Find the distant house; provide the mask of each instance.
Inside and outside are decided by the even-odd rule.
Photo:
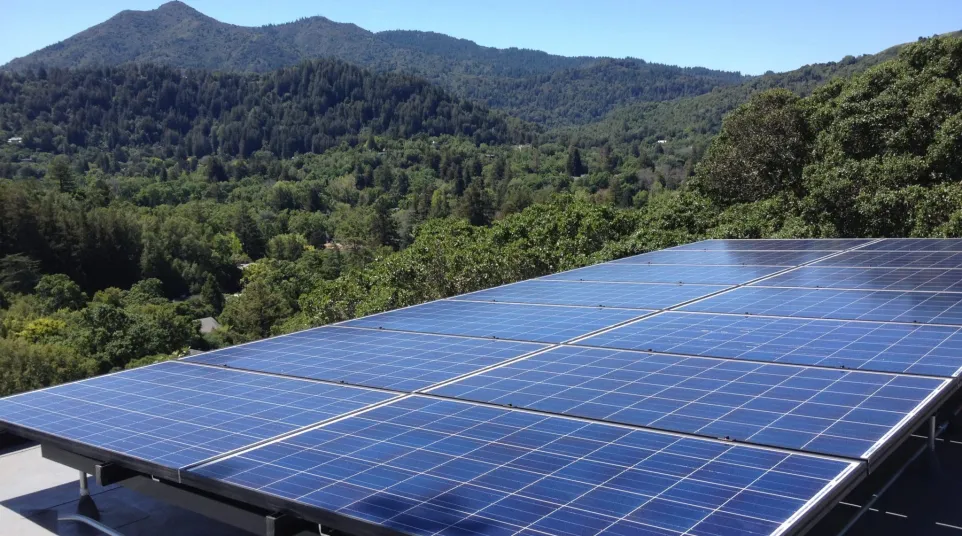
[[[23,138],[21,137],[12,137],[7,140],[7,143],[12,144],[22,144],[23,142]]]
[[[661,139],[663,140],[657,140],[658,145],[659,144],[663,144],[667,143],[667,140]]]
[[[221,324],[215,319],[211,317],[206,317],[198,320],[200,323],[200,334],[208,334],[221,327]]]

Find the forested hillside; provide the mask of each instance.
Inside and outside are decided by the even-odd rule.
[[[529,143],[503,143],[528,131],[495,115],[448,100],[449,114],[428,115],[430,121],[461,117],[445,135],[403,137],[413,115],[355,122],[325,152],[293,155],[266,150],[299,122],[279,123],[264,131],[260,149],[250,154],[221,132],[219,121],[243,117],[200,98],[204,114],[219,110],[206,131],[210,145],[198,152],[172,133],[187,137],[205,120],[185,113],[187,126],[177,119],[177,104],[162,108],[157,98],[168,78],[155,85],[133,68],[11,76],[4,79],[44,91],[42,99],[0,100],[6,136],[8,120],[23,125],[49,124],[56,132],[47,146],[30,139],[5,143],[0,154],[0,282],[0,392],[8,393],[182,354],[189,347],[208,348],[358,316],[617,257],[709,237],[962,236],[962,39],[936,38],[903,47],[895,58],[801,96],[783,88],[760,92],[730,114],[700,160],[667,144],[596,143],[562,144],[540,136]],[[265,75],[185,75],[183,79],[218,88],[221,78],[278,107],[277,122],[302,114],[297,91],[283,90],[286,72],[355,72],[342,64],[321,62]],[[365,81],[357,99],[332,100],[335,120],[381,109],[363,99],[395,98]],[[95,97],[74,98],[88,82],[97,88],[103,73],[118,76],[117,112],[98,108]],[[201,337],[194,319],[215,315],[225,327]],[[491,144],[478,142],[476,120],[494,133]],[[69,142],[68,126],[79,121],[83,144]],[[161,124],[174,142],[168,148],[150,124]],[[170,73],[168,69],[142,66],[141,73]],[[326,125],[308,120],[305,132]],[[243,106],[259,109],[253,96]]]
[[[476,143],[523,142],[532,132],[518,122],[493,113],[483,107],[450,96],[421,79],[397,74],[373,74],[339,61],[317,60],[266,74],[216,74],[145,65],[79,70],[42,69],[21,74],[0,73],[0,134],[21,137],[23,147],[41,152],[84,153],[83,157],[106,168],[105,161],[113,152],[114,160],[125,161],[124,151],[134,149],[142,155],[183,158],[213,154],[247,157],[262,149],[284,158],[309,152],[319,153],[342,142],[355,145],[362,133],[404,138],[420,134],[435,136],[447,134],[471,137]]]
[[[231,25],[216,21],[179,2],[170,2],[153,11],[125,11],[103,23],[4,66],[6,70],[21,71],[39,67],[82,68],[119,65],[126,63],[155,63],[180,68],[226,71],[270,71],[294,65],[306,59],[334,58],[381,72],[397,72],[418,75],[462,97],[470,98],[521,118],[550,125],[581,124],[598,118],[619,106],[638,101],[660,101],[706,93],[716,87],[739,83],[747,79],[737,73],[654,64],[636,59],[617,60],[586,57],[568,58],[531,50],[489,48],[464,40],[429,32],[398,31],[371,33],[352,24],[337,23],[319,16],[284,24],[252,28]]]

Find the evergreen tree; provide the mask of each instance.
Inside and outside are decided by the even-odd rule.
[[[472,225],[479,226],[489,225],[493,216],[493,210],[492,201],[489,194],[484,188],[481,180],[474,180],[466,190],[462,199],[461,209],[461,213]]]
[[[566,170],[569,176],[574,177],[579,177],[585,174],[586,170],[582,161],[579,149],[572,145],[568,151],[568,156],[566,164]]]
[[[208,274],[204,284],[201,290],[201,296],[204,302],[212,308],[214,317],[218,315],[222,312],[224,305],[224,296],[216,280],[212,275]]]
[[[234,223],[233,230],[243,246],[244,251],[253,261],[264,257],[266,245],[264,237],[257,223],[251,216],[247,207],[242,205],[237,212]]]
[[[47,171],[47,178],[57,184],[61,192],[66,193],[73,193],[76,189],[76,185],[70,165],[69,159],[63,155],[59,155],[50,162]]]

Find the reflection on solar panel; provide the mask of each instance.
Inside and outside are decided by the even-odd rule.
[[[341,327],[328,327],[310,330],[189,357],[187,361],[308,378],[405,391],[419,390],[545,347],[539,344],[412,333],[404,333]]]
[[[689,438],[450,401],[411,397],[198,469],[196,473],[301,504],[342,514],[415,535],[500,534],[578,536],[598,534],[728,534],[765,535],[777,532],[815,497],[829,494],[856,471],[856,463]]]
[[[560,347],[433,390],[433,394],[657,428],[843,456],[868,458],[884,435],[916,414],[924,401],[948,385],[949,380],[704,358],[685,357],[595,348]]]
[[[821,288],[839,288],[877,290],[925,291],[935,292],[940,291],[962,292],[962,274],[958,270],[944,269],[882,268],[862,268],[810,266],[787,272],[759,283],[762,286],[777,286]]]
[[[396,396],[385,392],[178,363],[168,362],[6,398],[0,401],[0,421],[69,439],[80,443],[142,460],[179,468],[341,415]]]
[[[618,309],[486,303],[444,300],[349,321],[342,325],[433,333],[557,343],[572,339],[621,322],[644,315],[645,311]]]
[[[869,239],[744,239],[740,240],[709,240],[682,245],[671,249],[672,251],[687,250],[700,250],[704,251],[723,250],[779,251],[840,251],[852,248],[872,241]]]
[[[839,321],[670,312],[657,315],[586,339],[581,344],[607,347],[774,362],[953,377],[962,369],[962,334],[958,328],[950,327],[885,323]]]
[[[956,238],[950,239],[885,239],[867,246],[862,249],[867,250],[892,251],[951,251],[962,252],[962,239]]]
[[[793,288],[743,287],[681,308],[685,310],[706,312],[843,319],[962,325],[962,295],[955,293],[929,293]]]
[[[670,307],[726,289],[725,286],[662,284],[597,283],[589,282],[530,280],[514,284],[454,297],[457,301],[487,301],[557,305],[598,306],[646,309],[661,309]]]
[[[817,266],[838,266],[872,268],[948,268],[957,269],[962,268],[962,252],[944,252],[940,251],[930,252],[906,251],[854,251],[840,254],[816,263]]]
[[[684,250],[662,250],[621,259],[613,262],[620,264],[671,264],[694,265],[728,265],[735,266],[744,265],[777,266],[790,267],[813,261],[835,253],[820,251],[708,251]]]
[[[606,282],[657,283],[713,284],[729,285],[743,284],[785,269],[781,267],[759,266],[713,266],[661,265],[605,263],[543,277],[541,280],[596,281]]]

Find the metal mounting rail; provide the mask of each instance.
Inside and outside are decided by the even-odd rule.
[[[81,523],[89,526],[108,536],[124,536],[123,534],[91,518],[77,514],[67,514],[57,518],[59,522],[70,521]]]

